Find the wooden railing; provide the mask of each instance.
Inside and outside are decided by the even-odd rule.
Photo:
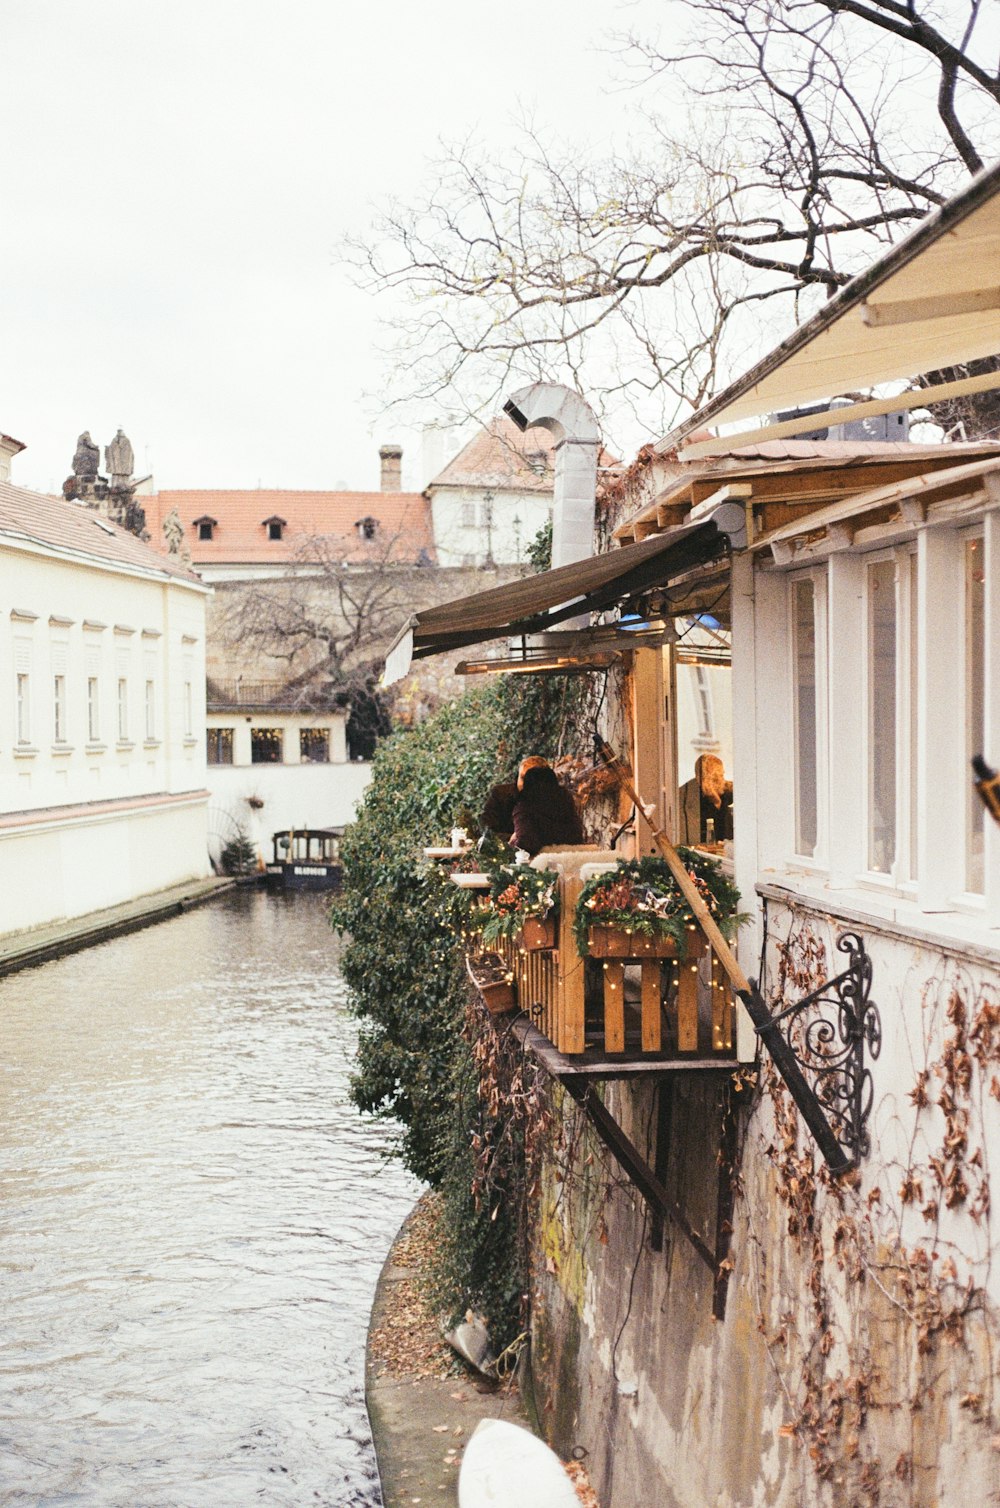
[[[555,948],[538,951],[525,948],[520,939],[499,942],[492,950],[501,954],[514,977],[517,1008],[525,1013],[563,1055],[706,1061],[732,1058],[734,1041],[734,1000],[728,980],[699,929],[691,927],[684,958],[654,947],[641,937],[591,935],[591,958],[580,958],[573,930],[573,919],[581,885],[578,875],[561,876],[559,921]]]

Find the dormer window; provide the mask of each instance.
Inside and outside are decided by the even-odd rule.
[[[214,529],[217,525],[218,521],[211,517],[207,516],[203,516],[193,521],[195,527],[197,531],[197,537],[199,541],[209,541],[213,539],[214,535]]]
[[[378,520],[371,516],[367,516],[355,522],[355,527],[359,535],[362,539],[370,541],[376,537],[378,526]]]
[[[264,520],[264,526],[267,532],[267,539],[277,541],[283,539],[283,532],[287,522],[276,515]]]

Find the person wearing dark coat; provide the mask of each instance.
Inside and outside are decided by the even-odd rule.
[[[548,760],[541,756],[531,755],[521,760],[515,782],[495,784],[488,792],[481,819],[481,827],[509,840],[513,832],[513,808],[521,789],[521,782],[526,771],[535,767],[550,768]]]
[[[518,786],[515,782],[494,785],[488,792],[481,818],[482,828],[507,838],[513,833],[513,808],[519,794]]]
[[[559,781],[554,771],[545,764],[525,769],[518,780],[520,791],[513,807],[513,847],[527,851],[532,857],[545,847],[582,845],[585,840],[581,821],[571,794]]]

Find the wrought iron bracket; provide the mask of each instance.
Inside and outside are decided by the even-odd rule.
[[[796,1062],[812,1082],[809,1088],[853,1167],[871,1150],[867,1124],[873,1101],[873,1080],[865,1061],[865,1049],[871,1059],[877,1059],[881,1050],[882,1032],[879,1010],[871,999],[872,963],[859,933],[847,932],[838,937],[836,948],[849,956],[848,968],[771,1018],[767,1026],[755,1028],[759,1034],[783,1024],[783,1035]],[[814,1008],[815,1012],[806,1019],[804,1014]]]

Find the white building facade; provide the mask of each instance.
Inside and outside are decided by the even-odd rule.
[[[272,835],[288,829],[342,828],[353,820],[372,773],[369,761],[349,761],[346,734],[347,714],[344,710],[320,711],[282,710],[248,704],[219,709],[215,703],[207,715],[207,782],[209,790],[209,842],[212,859],[218,864],[225,845],[241,835],[249,839],[264,862],[272,856]]]
[[[204,726],[206,588],[188,569],[169,563],[131,535],[89,510],[0,483],[0,662],[3,676],[0,715],[0,892],[4,896],[0,933],[17,932],[116,905],[208,874]]]
[[[425,495],[430,501],[434,547],[438,565],[445,567],[517,566],[527,564],[529,545],[552,520],[554,478],[552,440],[547,431],[536,428],[523,435],[508,418],[495,419],[480,431],[428,484]]]

